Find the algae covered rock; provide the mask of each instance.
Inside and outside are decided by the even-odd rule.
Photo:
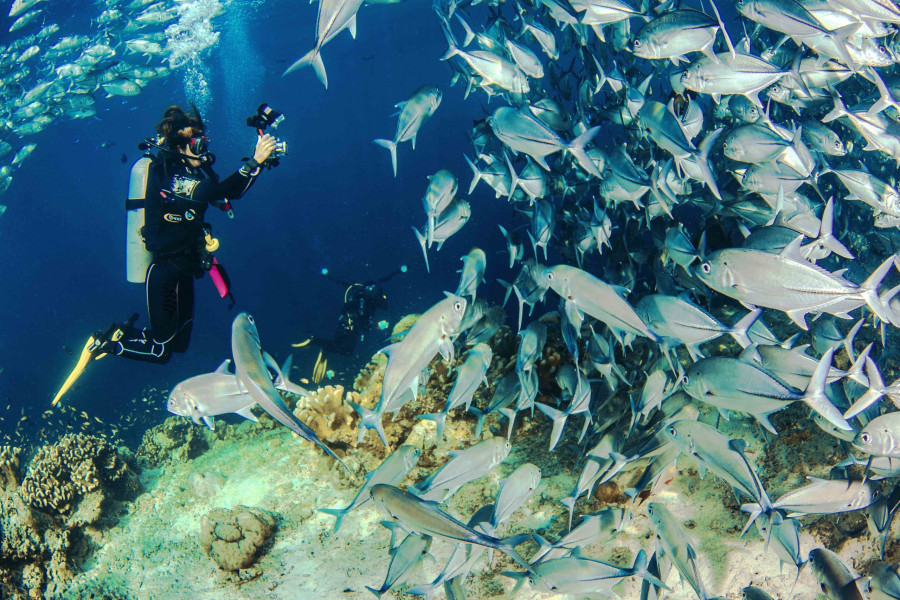
[[[141,466],[145,468],[155,468],[168,461],[174,461],[183,462],[197,457],[208,449],[211,441],[217,438],[216,433],[209,430],[205,427],[195,426],[190,420],[179,417],[169,417],[161,424],[146,431],[136,454]]]
[[[255,507],[237,506],[232,510],[217,507],[201,518],[199,543],[220,568],[226,571],[240,571],[250,568],[257,560],[260,550],[274,532],[276,527],[276,516],[272,513]]]

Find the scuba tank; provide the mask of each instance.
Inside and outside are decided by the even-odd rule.
[[[126,272],[128,281],[134,283],[144,283],[146,279],[146,272],[152,260],[151,253],[146,249],[141,233],[145,220],[145,206],[146,190],[152,156],[145,155],[134,163],[130,176],[128,197],[125,204],[127,217],[126,236]]]

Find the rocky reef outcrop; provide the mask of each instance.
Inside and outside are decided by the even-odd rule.
[[[233,509],[216,508],[202,517],[200,522],[199,543],[221,570],[227,572],[222,578],[235,582],[247,581],[257,577],[262,573],[255,565],[263,548],[276,529],[276,517],[273,513],[257,508],[239,505]]]

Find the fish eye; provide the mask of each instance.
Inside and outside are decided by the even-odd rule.
[[[879,45],[878,48],[879,53],[883,54],[887,54],[887,48],[883,45]]]
[[[705,274],[710,274],[711,272],[711,267],[710,263],[706,262],[708,263],[703,263],[701,266],[701,271]]]
[[[689,378],[685,375],[682,379],[682,385],[688,385],[690,382]]]
[[[253,318],[251,315],[247,315],[247,318],[250,323],[255,323],[255,322]]]
[[[669,427],[668,432],[672,437],[676,437],[677,436],[677,432],[676,428],[672,427]]]
[[[461,302],[457,301],[454,306],[456,310],[461,310],[462,306]]]
[[[636,49],[637,48],[641,47],[642,43],[640,39],[636,39],[633,41],[633,45]]]
[[[866,444],[870,443],[871,439],[871,435],[867,433],[863,433],[860,437],[861,441]]]
[[[653,512],[652,506],[649,506],[647,507],[648,515],[652,516]]]

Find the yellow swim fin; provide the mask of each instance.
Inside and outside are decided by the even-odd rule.
[[[64,395],[72,386],[82,374],[91,360],[99,359],[107,354],[100,350],[107,341],[119,341],[123,336],[125,331],[134,323],[138,316],[135,312],[125,323],[115,323],[103,334],[96,333],[88,339],[75,366],[52,401],[51,406],[56,406]]]
[[[311,377],[312,382],[317,384],[323,379],[327,369],[327,359],[323,359],[323,355],[322,351],[320,351],[313,369],[312,379]]]

